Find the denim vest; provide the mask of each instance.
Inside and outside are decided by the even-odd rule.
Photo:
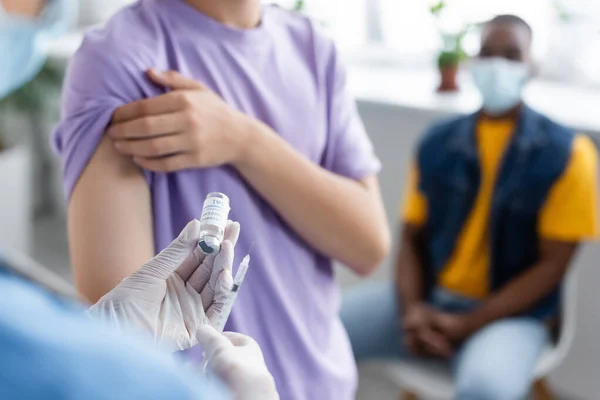
[[[515,133],[505,152],[495,183],[488,225],[490,253],[490,288],[492,292],[497,291],[535,263],[538,259],[538,216],[551,188],[568,164],[574,135],[571,131],[523,105]],[[418,149],[417,160],[420,174],[419,188],[428,200],[428,217],[424,232],[423,251],[430,284],[434,283],[451,256],[458,237],[471,210],[480,187],[480,170],[475,132],[478,117],[477,113],[435,125],[424,137]],[[524,314],[540,318],[548,317],[558,311],[560,294],[559,287]]]

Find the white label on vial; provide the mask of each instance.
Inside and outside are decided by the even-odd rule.
[[[201,217],[201,225],[213,225],[218,227],[223,230],[225,229],[227,222],[229,210],[228,204],[221,198],[212,197],[205,200]]]

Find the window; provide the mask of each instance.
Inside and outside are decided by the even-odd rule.
[[[321,22],[324,26],[336,40],[337,45],[342,49],[351,50],[364,47],[366,43],[366,32],[368,15],[371,15],[378,25],[379,14],[373,15],[368,6],[371,0],[306,0],[299,2],[296,0],[276,0],[274,1],[262,1],[265,3],[276,4],[284,8],[293,9],[298,3],[302,3],[302,12]]]
[[[532,27],[534,34],[533,50],[535,58],[540,61],[540,72],[549,77],[588,84],[592,83],[600,85],[600,32],[600,0],[446,0],[447,5],[443,20],[437,22],[428,9],[438,0],[303,0],[305,13],[323,22],[341,49],[355,54],[372,53],[371,49],[378,48],[377,58],[413,64],[423,65],[431,63],[442,44],[439,29],[449,32],[457,31],[466,24],[476,24],[487,20],[498,14],[515,14],[526,20]],[[478,50],[478,34],[474,32],[464,40],[466,52],[473,54]],[[282,6],[292,8],[297,0],[274,1]]]
[[[456,32],[468,24],[477,24],[485,21],[499,14],[515,14],[526,20],[532,27],[535,33],[534,40],[534,54],[539,55],[544,53],[548,35],[550,23],[556,12],[551,1],[547,0],[447,0],[442,20],[437,24],[429,12],[429,8],[434,1],[422,0],[414,1],[410,7],[404,6],[407,2],[395,0],[377,0],[381,2],[382,14],[381,20],[385,43],[389,47],[398,51],[430,51],[437,50],[440,45],[439,39],[434,38],[438,36],[437,25],[447,32]],[[466,39],[467,52],[475,52],[478,45],[475,39],[475,34]]]

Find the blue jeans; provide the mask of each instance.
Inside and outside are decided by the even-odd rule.
[[[485,327],[470,337],[457,352],[452,362],[455,379],[457,400],[519,400],[527,397],[532,382],[534,369],[544,349],[550,340],[548,331],[543,322],[531,318],[517,317],[497,321]],[[341,315],[342,320],[348,332],[357,362],[375,359],[406,358],[410,356],[404,346],[399,318],[401,314],[394,285],[390,283],[377,282],[367,284],[350,290],[344,294]],[[459,312],[466,312],[477,306],[477,302],[437,289],[429,302],[435,307],[450,313]]]

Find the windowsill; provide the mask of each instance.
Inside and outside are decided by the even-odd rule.
[[[473,112],[479,108],[481,100],[467,73],[461,71],[459,78],[460,91],[453,93],[438,93],[436,89],[439,81],[438,72],[434,69],[415,69],[390,66],[358,65],[351,64],[349,70],[351,87],[355,97],[362,102],[384,104],[409,109],[447,114],[462,114]],[[575,129],[590,133],[600,133],[600,90],[584,88],[577,86],[534,78],[527,87],[524,96],[526,101],[530,106],[556,120]]]
[[[438,73],[434,68],[417,68],[424,63],[422,59],[399,57],[395,57],[378,49],[372,51],[361,52],[350,55],[350,82],[355,96],[359,101],[389,105],[410,109],[442,113],[457,114],[472,112],[479,107],[480,99],[467,74],[463,70],[459,77],[460,91],[455,93],[437,93]],[[528,86],[525,93],[525,99],[529,105],[564,124],[586,132],[600,133],[600,89],[589,89],[578,86],[539,79],[534,79]],[[51,43],[50,50],[51,57],[64,60],[69,59],[79,47],[83,37],[81,32],[73,32]]]

